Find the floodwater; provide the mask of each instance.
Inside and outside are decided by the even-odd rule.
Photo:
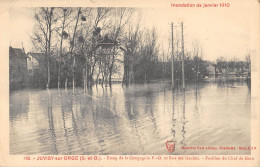
[[[250,90],[245,82],[241,81],[228,83],[224,82],[200,83],[201,84],[191,83],[187,84],[185,94],[177,87],[173,93],[170,83],[138,84],[123,88],[121,84],[113,85],[112,88],[107,87],[94,86],[92,90],[85,93],[81,87],[74,90],[55,89],[45,90],[21,90],[10,93],[10,154],[40,154],[44,155],[61,154],[99,154],[103,155],[108,154],[195,154],[250,154],[250,150],[239,150],[239,147],[246,147],[250,146],[251,136],[251,116],[250,105],[251,99]],[[175,152],[168,152],[165,142],[172,141],[175,143]],[[235,147],[235,150],[223,150],[219,147]],[[198,149],[198,147],[205,149]]]

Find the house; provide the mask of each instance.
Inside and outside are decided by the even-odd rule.
[[[29,82],[29,86],[32,87],[39,87],[43,86],[46,80],[46,71],[45,58],[45,54],[43,53],[30,53],[32,52],[28,53],[27,64],[28,74]]]
[[[18,89],[26,86],[27,82],[27,56],[24,51],[24,49],[18,48],[9,47],[9,80],[10,90]]]

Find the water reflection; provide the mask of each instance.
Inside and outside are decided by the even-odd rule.
[[[214,152],[207,150],[198,151],[196,150],[185,150],[180,147],[205,146],[246,146],[250,145],[250,89],[248,89],[247,84],[241,81],[231,82],[214,81],[210,83],[187,83],[185,93],[177,86],[173,92],[170,83],[159,83],[130,85],[122,88],[121,84],[105,87],[98,86],[86,91],[80,88],[73,90],[54,89],[48,90],[24,90],[10,93],[10,154],[17,154],[134,154],[250,154],[250,151],[243,151],[231,152],[220,150]],[[176,142],[176,149],[174,153],[169,153],[165,146],[167,140]]]
[[[181,142],[182,146],[186,146],[185,141],[185,132],[186,134],[185,127],[186,122],[185,111],[185,103],[186,105],[185,100],[185,92],[183,92],[182,97],[182,115],[183,113],[182,120],[182,131],[181,129],[182,133],[182,138]]]
[[[69,145],[68,132],[66,126],[65,115],[64,108],[65,104],[63,100],[62,101],[61,108],[62,114],[62,118],[64,131],[64,135],[66,140],[66,146],[68,147],[68,151],[67,154],[71,154],[70,150],[71,150],[70,146]]]
[[[175,105],[174,96],[174,90],[172,93],[172,129],[171,130],[173,137],[174,138],[170,141],[174,141],[176,144],[176,140],[173,140],[175,139],[175,135],[176,131],[175,130],[176,120],[174,116],[175,115],[174,112],[175,112],[174,109]]]
[[[52,147],[51,145],[50,149],[53,149],[52,154],[57,154],[58,152],[57,153],[56,142],[56,138],[54,126],[53,120],[52,105],[52,98],[50,90],[49,89],[47,90],[48,94],[48,98],[47,102],[48,100],[47,104],[48,102],[47,106],[48,112],[47,111],[48,115],[48,120],[50,135],[52,143]]]

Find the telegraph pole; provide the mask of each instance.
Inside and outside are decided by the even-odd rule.
[[[171,25],[172,35],[172,89],[174,89],[174,45],[173,32],[173,21]]]
[[[184,44],[183,29],[183,22],[181,23],[182,33],[182,81],[183,91],[185,91],[185,81],[184,66]]]
[[[163,51],[163,82],[164,82],[165,72],[165,61],[164,56],[165,56]],[[163,48],[161,49],[163,50]]]

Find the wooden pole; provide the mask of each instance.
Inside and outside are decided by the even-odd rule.
[[[173,32],[173,21],[171,25],[172,35],[172,89],[174,89],[174,45]]]
[[[185,91],[185,80],[184,65],[184,44],[183,29],[183,22],[181,23],[182,33],[182,81],[183,91]]]
[[[164,56],[165,56],[163,51],[163,83],[164,81],[164,79],[165,75],[164,77],[165,73],[165,61]],[[163,48],[161,49],[163,50]]]

